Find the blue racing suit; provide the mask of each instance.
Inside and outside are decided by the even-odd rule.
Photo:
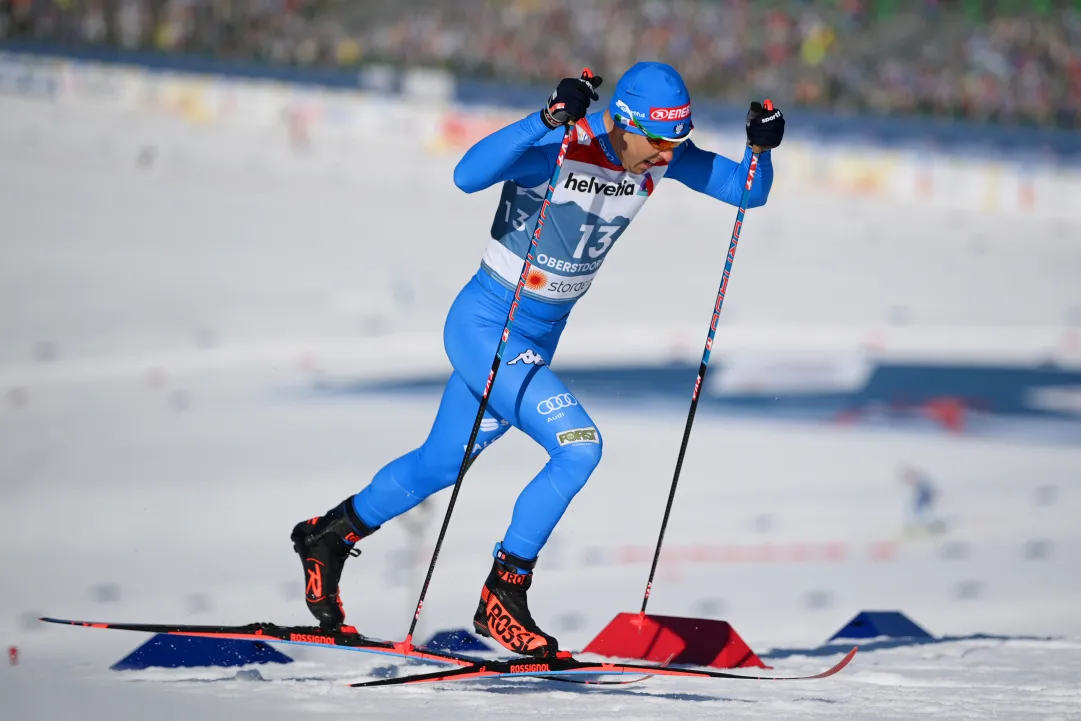
[[[501,548],[522,559],[535,559],[574,496],[580,491],[601,459],[603,440],[594,422],[550,366],[572,307],[589,288],[605,257],[663,178],[668,177],[732,205],[738,205],[751,158],[749,147],[740,164],[686,142],[676,148],[671,161],[634,175],[622,167],[608,139],[601,111],[579,121],[556,183],[552,201],[473,453],[477,454],[513,426],[527,434],[550,454],[548,462],[519,495]],[[480,140],[464,156],[453,173],[456,185],[466,193],[505,183],[481,266],[452,303],[444,328],[444,346],[453,368],[430,433],[422,445],[384,466],[352,501],[360,519],[373,528],[405,512],[436,491],[454,484],[540,209],[563,138],[564,129],[549,130],[535,113]],[[761,155],[749,202],[753,208],[766,202],[774,175],[768,150]]]

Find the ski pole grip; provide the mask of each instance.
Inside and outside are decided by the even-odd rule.
[[[580,78],[588,83],[592,87],[594,91],[601,85],[603,79],[594,74],[588,67],[582,69],[582,72]]]

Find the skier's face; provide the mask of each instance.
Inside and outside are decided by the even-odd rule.
[[[671,139],[656,137],[652,139],[638,133],[632,133],[615,123],[609,110],[604,110],[604,127],[608,132],[612,146],[623,165],[630,172],[639,175],[659,164],[670,163],[677,147],[692,135],[690,131],[683,136],[671,141]]]
[[[668,163],[672,160],[674,149],[659,150],[653,146],[645,136],[623,131],[623,151],[620,155],[623,166],[633,174],[642,174],[655,165]],[[619,154],[619,147],[615,149]]]

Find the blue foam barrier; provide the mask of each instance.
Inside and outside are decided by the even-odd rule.
[[[861,611],[829,639],[830,641],[841,638],[848,639],[857,639],[883,637],[896,638],[932,638],[931,634],[910,619],[900,611]]]
[[[279,663],[292,663],[293,659],[261,641],[250,641],[183,636],[167,634],[157,634],[112,666],[111,670],[139,670],[154,667],[164,668],[221,667],[234,667],[252,664]]]
[[[449,652],[482,652],[494,650],[465,628],[458,628],[439,631],[423,644],[425,648]]]

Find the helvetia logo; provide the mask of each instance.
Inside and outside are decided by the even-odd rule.
[[[616,197],[634,195],[637,190],[636,186],[627,180],[619,183],[609,183],[599,182],[592,176],[587,176],[587,179],[577,178],[571,171],[564,185],[565,189],[597,195],[603,195]]]

